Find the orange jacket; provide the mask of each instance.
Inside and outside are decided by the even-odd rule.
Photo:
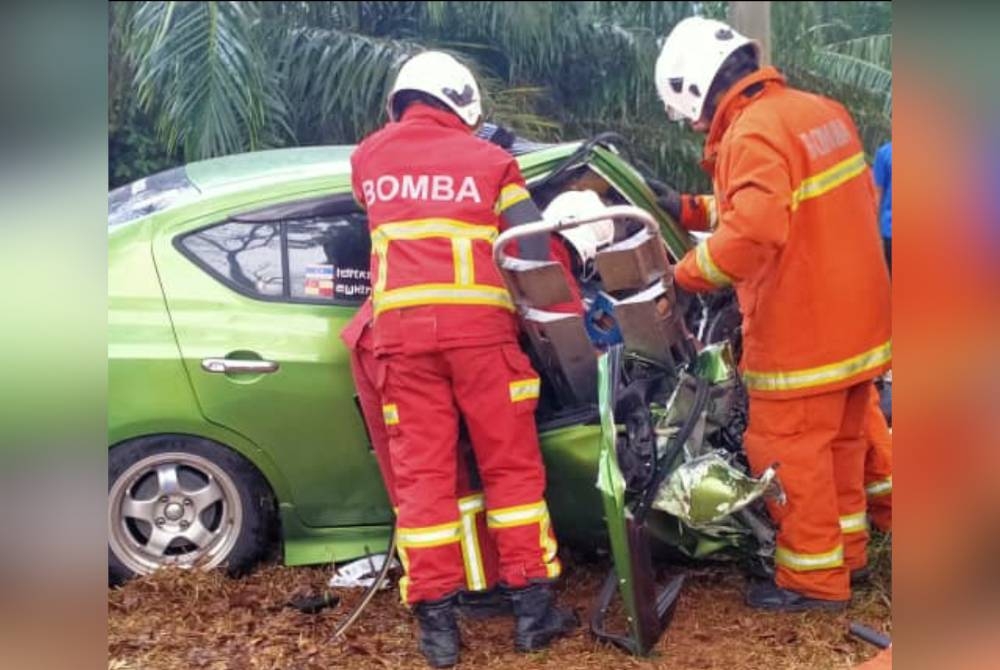
[[[775,398],[803,396],[843,388],[874,377],[888,369],[891,358],[890,287],[879,239],[874,186],[855,127],[847,111],[835,101],[786,87],[783,77],[773,68],[765,68],[739,81],[721,100],[707,138],[703,166],[713,177],[719,224],[712,236],[687,254],[676,267],[675,279],[687,290],[703,292],[734,284],[743,317],[743,374],[749,393]],[[757,83],[760,90],[748,95],[743,92]]]
[[[354,196],[366,207],[372,238],[372,298],[376,354],[418,353],[460,346],[483,346],[516,341],[517,333],[513,302],[492,259],[492,244],[500,231],[503,211],[530,196],[515,159],[499,147],[477,137],[452,113],[417,104],[407,110],[400,122],[391,123],[364,140],[351,157]]]

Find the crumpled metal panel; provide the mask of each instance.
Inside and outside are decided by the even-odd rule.
[[[759,478],[750,477],[731,465],[723,456],[724,452],[711,452],[695,458],[678,466],[663,483],[654,500],[652,507],[677,517],[693,528],[705,528],[722,520],[747,506],[764,495],[776,491],[775,468],[766,469]]]

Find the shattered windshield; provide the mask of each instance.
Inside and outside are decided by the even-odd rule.
[[[178,167],[136,181],[109,192],[108,201],[108,222],[109,228],[130,222],[193,198],[199,191],[188,178],[184,167]]]

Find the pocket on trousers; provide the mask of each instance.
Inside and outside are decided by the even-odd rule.
[[[375,386],[381,401],[383,424],[388,435],[392,436],[396,436],[400,434],[400,418],[398,406],[387,397],[386,391],[389,363],[386,359],[376,359],[375,368]]]
[[[540,378],[531,365],[527,356],[516,345],[502,345],[502,351],[508,370],[508,397],[514,408],[515,414],[532,414],[537,407],[541,384]]]
[[[786,400],[769,400],[757,398],[751,398],[749,402],[750,423],[748,430],[756,435],[765,436],[788,436],[798,434],[805,430],[807,423],[807,403],[801,398]]]

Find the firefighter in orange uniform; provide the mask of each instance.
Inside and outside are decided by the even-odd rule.
[[[378,363],[376,374],[398,506],[397,542],[406,573],[401,582],[401,596],[412,607],[420,627],[420,648],[430,665],[444,668],[457,662],[460,642],[455,613],[457,594],[466,586],[461,549],[462,527],[456,492],[456,458],[459,417],[465,420],[484,488],[487,525],[499,552],[499,581],[509,597],[515,617],[515,648],[520,651],[538,650],[577,626],[576,614],[556,607],[552,585],[561,572],[556,542],[544,496],[545,478],[534,418],[541,381],[518,345],[514,304],[492,259],[492,244],[502,227],[541,219],[513,157],[500,148],[471,134],[481,117],[480,91],[470,71],[445,53],[425,51],[404,63],[387,100],[391,122],[364,140],[351,157],[354,196],[366,206],[372,238],[372,339]],[[549,240],[541,237],[519,245],[522,257],[540,260],[549,257]]]
[[[743,351],[740,367],[750,400],[745,447],[754,474],[777,462],[786,504],[768,503],[778,526],[775,581],[751,584],[746,597],[751,607],[789,611],[842,608],[851,597],[850,572],[866,568],[868,535],[863,475],[865,452],[864,426],[875,378],[891,365],[889,281],[879,242],[874,188],[854,124],[844,108],[831,100],[787,87],[778,70],[759,67],[759,46],[721,22],[695,17],[680,21],[665,41],[654,72],[657,89],[671,119],[687,119],[696,130],[707,133],[703,166],[713,179],[719,227],[676,266],[675,279],[686,290],[703,293],[734,285],[742,313]]]
[[[864,469],[864,480],[869,520],[881,532],[890,532],[892,525],[892,439],[885,415],[880,407],[878,388],[872,388],[870,404],[866,412],[865,430],[866,451]],[[654,184],[660,206],[687,230],[706,232],[714,231],[718,222],[714,196],[681,194],[663,184]],[[866,579],[869,573],[862,570],[852,574],[852,581]]]

